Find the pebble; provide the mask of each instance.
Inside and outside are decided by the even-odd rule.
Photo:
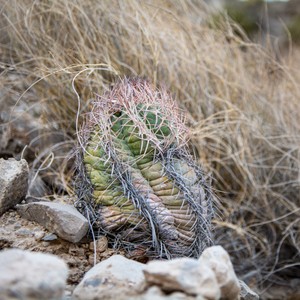
[[[38,241],[42,240],[43,236],[44,238],[45,233],[42,231],[36,231],[34,234],[35,241],[36,240]]]
[[[106,237],[104,236],[99,236],[95,242],[96,243],[92,242],[89,245],[89,249],[93,252],[96,245],[96,252],[103,253],[108,247],[108,241]]]
[[[45,235],[42,239],[43,241],[47,241],[48,242],[53,241],[58,239],[57,235],[53,233],[52,233]]]
[[[19,229],[23,226],[19,223],[16,223],[14,226],[14,229]]]
[[[34,234],[31,230],[25,229],[21,229],[23,228],[19,229],[16,231],[16,234],[19,236],[33,236]]]

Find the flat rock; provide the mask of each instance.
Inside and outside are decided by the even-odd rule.
[[[87,300],[106,299],[131,299],[131,295],[138,291],[142,288],[144,280],[144,275],[143,273],[144,265],[138,262],[126,258],[120,255],[115,255],[99,263],[86,273],[79,285],[75,289],[73,295],[73,299]]]
[[[12,158],[5,160],[1,158],[0,161],[0,216],[9,209],[13,207],[17,204],[21,202],[26,195],[28,187],[28,165],[25,159],[18,161]]]
[[[16,299],[37,300],[58,300],[63,298],[68,273],[68,269],[64,261],[54,255],[30,252],[16,249],[1,251],[0,254],[0,298],[8,300]]]
[[[160,287],[164,291],[168,293],[175,292],[183,292],[189,295],[198,296],[207,299],[220,299],[220,291],[215,274],[206,264],[202,265],[198,260],[189,258],[179,258],[168,261],[152,261],[148,263],[144,270],[144,272],[147,286],[155,285]]]
[[[206,265],[214,271],[218,284],[221,290],[221,299],[235,300],[239,299],[240,287],[238,279],[234,271],[230,258],[228,254],[223,247],[219,246],[213,246],[213,247],[206,248],[200,257],[199,261],[202,265]]]
[[[71,205],[59,203],[47,202],[39,201],[41,202],[34,202],[22,205],[18,205],[17,208],[18,213],[23,217],[31,221],[34,221],[46,228],[51,232],[53,232],[62,239],[75,243],[79,242],[87,233],[89,226],[87,219],[76,210],[76,208]]]
[[[259,300],[259,296],[251,289],[248,286],[244,281],[239,280],[240,288],[241,288],[240,297],[241,300]]]

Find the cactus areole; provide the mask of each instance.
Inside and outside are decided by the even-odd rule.
[[[115,84],[112,90],[102,96],[98,96],[79,133],[79,149],[77,157],[77,173],[76,186],[78,198],[76,205],[89,219],[96,234],[105,234],[115,246],[120,246],[133,256],[140,255],[151,258],[198,257],[206,247],[211,245],[212,193],[202,169],[196,164],[188,153],[187,138],[188,134],[182,114],[169,94],[164,90],[158,90],[146,81],[139,79],[125,79]]]

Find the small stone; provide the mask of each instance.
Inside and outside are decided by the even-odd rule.
[[[99,236],[95,242],[96,243],[92,242],[90,243],[89,248],[93,252],[96,245],[96,252],[101,253],[103,253],[108,247],[108,241],[106,237],[104,236]]]
[[[84,256],[85,254],[85,250],[80,247],[79,247],[76,245],[70,245],[69,250],[69,254],[79,257]]]
[[[18,161],[12,158],[5,160],[1,158],[0,161],[0,216],[10,208],[21,202],[26,195],[28,187],[28,165],[25,159]]]
[[[63,260],[53,255],[20,250],[18,249],[13,249],[0,252],[0,291],[1,299],[19,299],[42,300],[57,300],[63,298],[68,272],[68,269]]]
[[[8,219],[7,222],[9,224],[14,224],[15,222],[15,220],[13,219]]]
[[[16,230],[21,228],[23,226],[19,223],[17,223],[14,225],[14,229],[16,229]]]
[[[42,202],[34,202],[22,205],[17,206],[18,213],[23,217],[31,221],[34,221],[38,223],[61,238],[71,242],[76,243],[80,241],[87,233],[89,227],[87,219],[76,210],[76,208],[71,205],[64,204],[58,203],[46,202],[40,201]]]
[[[219,286],[221,290],[221,298],[224,299],[236,300],[239,299],[240,287],[238,279],[234,271],[230,258],[228,254],[223,247],[219,246],[214,246],[206,249],[204,251],[200,257],[199,261],[203,267],[205,265],[209,268],[214,271]]]
[[[89,265],[94,266],[95,263],[95,259],[93,254],[88,256],[88,261]],[[97,258],[96,256],[96,260],[97,262]]]
[[[44,238],[45,233],[42,231],[36,231],[34,234],[35,241],[36,240],[38,241],[42,240],[43,236]]]
[[[241,290],[240,294],[241,300],[259,300],[259,296],[252,290],[248,286],[244,281],[240,280],[239,281],[239,282]]]
[[[173,292],[183,292],[189,295],[195,296],[200,295],[208,299],[220,299],[220,291],[215,274],[207,265],[203,265],[197,260],[189,258],[179,258],[168,261],[152,261],[147,264],[144,270],[145,277],[147,285],[150,286],[155,285],[160,287],[164,291],[168,293]]]
[[[143,269],[144,265],[135,261],[126,258],[120,255],[114,255],[96,265],[86,273],[79,285],[75,289],[73,295],[73,299],[83,299],[87,300],[104,299],[121,299],[120,295],[134,292],[140,290],[144,280]],[[126,296],[124,299],[132,299]]]
[[[46,242],[50,241],[57,240],[57,238],[58,238],[56,234],[51,233],[46,235],[41,239],[44,241],[48,241]]]
[[[21,236],[33,236],[34,234],[31,230],[25,229],[21,229],[23,228],[19,229],[16,231],[16,235]]]

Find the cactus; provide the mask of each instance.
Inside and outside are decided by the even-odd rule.
[[[102,96],[97,98],[80,133],[80,144],[77,160],[78,171],[77,182],[78,207],[86,214],[95,229],[108,236],[113,243],[121,245],[133,256],[139,253],[146,257],[167,258],[187,256],[198,257],[205,248],[211,244],[212,193],[201,168],[197,166],[188,153],[187,138],[188,134],[183,117],[175,103],[165,90],[157,90],[146,81],[139,79],[124,79],[115,85],[113,89]]]

